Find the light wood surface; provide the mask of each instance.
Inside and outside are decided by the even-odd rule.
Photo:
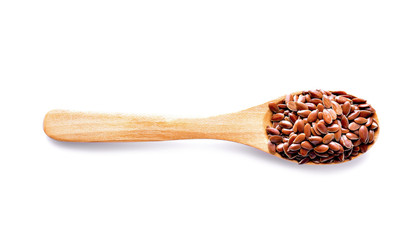
[[[267,103],[239,112],[205,118],[184,118],[172,119],[161,116],[149,116],[116,114],[77,112],[62,110],[54,110],[47,113],[44,122],[44,130],[47,135],[52,138],[60,141],[81,142],[117,142],[140,141],[157,141],[183,139],[218,139],[232,141],[249,145],[267,152],[267,143],[268,139],[265,129],[268,124],[271,114],[268,110]]]
[[[175,140],[182,139],[217,139],[231,141],[251,146],[270,154],[267,147],[268,137],[265,130],[267,126],[272,126],[270,121],[272,114],[268,107],[268,103],[273,101],[277,102],[284,99],[284,96],[279,98],[245,110],[233,113],[205,118],[179,118],[173,119],[161,116],[152,116],[79,112],[60,110],[53,110],[47,113],[44,120],[44,130],[47,135],[55,140],[73,142],[130,142],[153,141]],[[377,139],[380,127],[374,137]],[[275,156],[282,158],[276,152]],[[309,161],[308,164],[315,164]]]

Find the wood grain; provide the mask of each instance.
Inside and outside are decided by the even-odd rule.
[[[62,110],[54,110],[47,113],[44,120],[44,131],[50,137],[56,140],[74,142],[119,142],[158,141],[184,139],[216,139],[232,141],[252,146],[264,151],[268,151],[267,146],[268,139],[265,129],[269,122],[272,113],[268,109],[268,103],[267,103],[238,112],[205,118],[169,118],[161,116],[146,116],[136,115],[77,112]]]

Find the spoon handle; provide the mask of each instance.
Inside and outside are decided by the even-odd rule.
[[[62,141],[77,142],[116,142],[139,141],[156,141],[182,139],[203,139],[208,138],[235,141],[250,137],[245,135],[251,129],[251,120],[237,119],[236,114],[229,114],[206,118],[170,119],[162,117],[115,114],[76,112],[61,110],[54,110],[47,113],[44,120],[44,131],[51,138]]]

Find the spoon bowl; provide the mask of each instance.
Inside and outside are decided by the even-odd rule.
[[[186,139],[215,139],[231,141],[247,145],[258,149],[267,153],[271,154],[268,147],[269,137],[266,131],[266,127],[272,125],[271,118],[273,113],[269,108],[269,103],[284,101],[285,95],[273,100],[238,112],[203,118],[169,118],[161,116],[151,116],[127,114],[116,114],[85,112],[79,112],[63,110],[53,110],[47,113],[44,119],[44,132],[50,137],[58,141],[79,142],[130,142],[153,141],[175,140]],[[348,159],[340,162],[326,163],[319,163],[307,162],[307,164],[334,164],[349,161]],[[368,149],[375,143],[379,133],[379,127],[375,132],[375,141],[368,146]],[[299,162],[295,160],[284,158],[276,152],[274,156],[290,161]],[[363,154],[360,152],[357,156],[351,156],[351,160]],[[373,115],[378,124],[377,114]],[[298,95],[303,92],[292,93],[292,95]]]

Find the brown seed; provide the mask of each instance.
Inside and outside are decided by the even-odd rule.
[[[349,94],[344,94],[346,95],[340,95],[347,98],[352,99],[357,98],[353,95]]]
[[[304,132],[306,137],[310,137],[311,135],[311,128],[310,124],[305,124],[304,128]]]
[[[334,157],[332,156],[327,156],[329,157],[322,158],[320,159],[320,163],[332,163],[333,162],[332,158]]]
[[[347,138],[346,135],[342,135],[341,139],[340,140],[340,144],[347,148],[348,148],[348,149],[353,147],[352,141]]]
[[[317,129],[320,133],[325,134],[328,132],[327,128],[324,122],[324,120],[320,120],[317,124]]]
[[[335,118],[332,123],[335,124],[339,124],[337,125],[341,126],[341,122],[340,121],[342,117],[342,115],[339,115],[336,120]]]
[[[292,124],[290,121],[282,120],[283,121],[279,122],[279,126],[281,126],[283,128],[292,128],[293,125]]]
[[[323,112],[323,118],[326,123],[329,124],[332,122],[332,119],[331,115],[327,109],[324,109]]]
[[[337,142],[341,140],[340,139],[342,135],[342,130],[341,129],[336,132],[335,133],[334,137]]]
[[[330,92],[336,95],[344,95],[348,94],[344,91],[343,91],[337,90],[339,91],[332,91]]]
[[[342,107],[337,102],[333,101],[331,101],[332,107],[332,108],[336,113],[337,115],[341,115],[343,112]]]
[[[323,143],[326,144],[330,143],[334,138],[334,134],[333,133],[330,133],[326,134],[323,138]]]
[[[268,149],[270,153],[274,154],[276,151],[276,145],[274,143],[270,142],[268,142]]]
[[[291,94],[287,94],[285,97],[285,102],[286,104],[291,101],[293,100],[293,96]]]
[[[351,131],[348,129],[343,128],[341,129],[343,134],[345,134]]]
[[[345,158],[344,152],[339,155],[337,156],[339,157],[337,157],[340,162],[343,162]]]
[[[348,158],[350,157],[353,150],[352,148],[345,150],[344,153],[347,159]]]
[[[328,151],[329,148],[328,145],[322,144],[314,148],[314,151],[318,153],[326,153],[324,152]]]
[[[298,118],[297,114],[293,113],[295,112],[290,112],[292,113],[289,113],[289,121],[293,123],[295,123]]]
[[[279,109],[276,103],[272,102],[271,101],[268,105],[270,110],[274,113],[278,112],[279,110]]]
[[[337,119],[337,115],[335,111],[332,109],[328,109],[328,111],[330,114],[333,120],[336,120]]]
[[[368,142],[369,144],[373,142],[374,141],[375,133],[373,130],[369,130],[369,137]]]
[[[299,119],[295,122],[293,129],[293,130],[295,133],[299,132],[303,132],[304,130],[304,125],[303,120]]]
[[[273,122],[273,128],[275,128],[279,130],[281,129],[281,127],[279,126],[279,122]],[[279,129],[279,128],[280,128],[280,129]]]
[[[372,115],[372,112],[368,110],[360,110],[359,118],[360,117],[362,117],[366,118]]]
[[[281,152],[283,152],[283,147],[284,143],[281,143],[277,145],[276,150],[276,151],[280,153]]]
[[[292,143],[293,145],[293,143],[297,136],[298,135],[294,134],[290,136],[288,140],[289,147]]]
[[[340,148],[342,148],[340,144],[336,142],[333,142],[333,141],[328,144],[328,145],[331,150],[335,151],[335,152],[340,150]]]
[[[313,149],[313,147],[311,143],[307,141],[303,141],[301,144],[301,147],[304,149],[309,150]]]
[[[289,152],[285,152],[289,159],[295,159],[296,158],[298,154],[297,155],[297,150],[296,152],[294,151],[287,151]]]
[[[359,98],[354,98],[352,99],[353,103],[357,104],[362,103],[366,103],[366,100]]]
[[[373,122],[370,127],[373,131],[374,130],[378,128],[378,124],[375,122]]]
[[[280,134],[279,130],[275,129],[277,128],[267,127],[266,130],[268,134],[276,135],[280,135]]]
[[[317,128],[317,123],[314,123],[312,124],[313,128],[312,126],[313,132],[312,133],[313,135],[317,135],[317,136],[321,135],[321,131],[320,133]]]
[[[331,94],[328,90],[318,89],[316,90],[319,91],[324,95],[330,95]]]
[[[287,107],[287,105],[282,103],[283,104],[278,104],[277,106],[281,109],[286,109]]]
[[[358,107],[363,109],[371,107],[370,106],[370,104],[359,104]]]
[[[339,125],[334,123],[335,124],[330,125],[332,126],[327,127],[328,132],[337,132],[340,128],[340,126]]]
[[[299,151],[299,154],[302,156],[306,157],[308,154],[309,152],[310,151],[303,148],[302,147]]]
[[[284,114],[282,113],[275,113],[277,114],[273,114],[271,118],[272,121],[280,121],[284,119]]]
[[[367,121],[367,119],[363,117],[356,117],[358,118],[354,119],[354,123],[355,122],[358,124],[365,124]]]
[[[318,112],[318,119],[322,120],[323,118],[323,112]]]
[[[301,147],[301,145],[300,144],[296,144],[294,143],[290,145],[288,149],[288,151],[296,151],[300,149]]]
[[[329,157],[329,154],[327,153],[321,153],[315,152],[317,156],[321,158],[321,162],[325,162],[326,160],[324,159]]]
[[[359,136],[362,143],[367,143],[368,139],[368,131],[367,127],[363,126],[361,126],[359,130]]]
[[[298,135],[297,136],[294,141],[293,143],[300,143],[305,140],[305,136],[307,136],[303,133],[302,133]]]
[[[324,107],[320,102],[317,106],[317,108],[318,112],[322,112],[324,109]]]
[[[283,151],[286,155],[287,156],[289,157],[288,151],[289,145],[288,143],[284,143],[283,146]]]
[[[327,152],[323,153],[319,153],[314,151],[316,155],[320,160],[321,164],[323,162],[322,159],[327,158],[330,156]]]
[[[342,104],[343,104],[348,101],[349,101],[349,99],[345,97],[341,96],[337,96],[335,99],[337,103]]]
[[[361,144],[361,140],[359,139],[353,142],[353,146],[359,146]]]
[[[310,142],[314,145],[316,145],[322,142],[322,137],[318,136],[312,136],[308,138],[309,142]]]
[[[359,139],[358,135],[357,135],[353,133],[349,132],[350,133],[346,133],[347,138],[351,140],[355,140]]]
[[[353,149],[353,151],[358,151],[356,152],[360,151],[360,147],[358,146],[354,146]]]
[[[367,120],[366,124],[365,125],[366,127],[370,127],[373,122],[373,118],[371,117],[370,116]]]
[[[351,105],[348,101],[344,103],[342,107],[343,114],[347,116],[350,112],[351,108]]]
[[[287,108],[291,110],[292,111],[297,111],[297,107],[296,102],[292,101],[289,101],[287,104]]]
[[[296,102],[297,111],[298,110],[308,110],[308,106],[305,104],[301,102]]]
[[[317,98],[321,99],[323,94],[319,91],[315,90],[311,90],[313,91],[308,91],[312,98]]]
[[[348,128],[349,124],[349,121],[345,115],[342,115],[341,120],[341,126],[344,128]]]
[[[327,94],[328,96],[332,95],[332,92],[327,90],[323,90],[323,93]]]
[[[283,134],[288,135],[293,132],[293,131],[294,130],[290,129],[283,128],[281,131]]]
[[[322,100],[323,104],[325,107],[326,108],[331,108],[332,104],[331,106],[331,101],[328,96],[324,95],[323,94]]]
[[[313,98],[308,102],[315,104],[315,105],[322,104],[322,100],[317,98]]]
[[[361,111],[355,110],[353,111],[355,112],[353,112],[347,117],[349,121],[353,120],[359,116],[360,112]]]
[[[349,130],[354,131],[360,128],[360,125],[354,122],[351,122],[349,125]]]
[[[337,126],[341,126],[340,117],[339,115],[339,119],[336,119],[332,121],[331,126],[334,124],[339,125]]]
[[[314,151],[310,151],[308,154],[309,158],[311,159],[315,159],[316,157],[316,155]]]
[[[307,116],[312,112],[309,110],[301,110],[297,112],[298,115],[305,118],[305,117],[309,117]]]
[[[307,105],[309,110],[310,110],[312,111],[316,109],[316,105],[312,103],[309,102],[304,104]]]
[[[300,94],[297,100],[297,102],[305,103],[306,99],[305,100],[305,96],[301,95]]]
[[[277,144],[282,142],[283,139],[282,136],[276,135],[274,135],[270,137],[270,141],[273,143]]]
[[[360,151],[361,153],[365,153],[368,149],[368,146],[370,145],[363,144],[358,147],[360,147]]]
[[[317,120],[317,116],[318,112],[319,111],[315,110],[313,111],[309,114],[307,119],[309,123],[310,122],[315,122]]]
[[[297,163],[301,165],[302,164],[304,164],[310,161],[310,159],[311,158],[308,157],[304,158]]]
[[[305,98],[306,102],[308,102],[312,99],[311,98],[309,94],[305,94]]]

